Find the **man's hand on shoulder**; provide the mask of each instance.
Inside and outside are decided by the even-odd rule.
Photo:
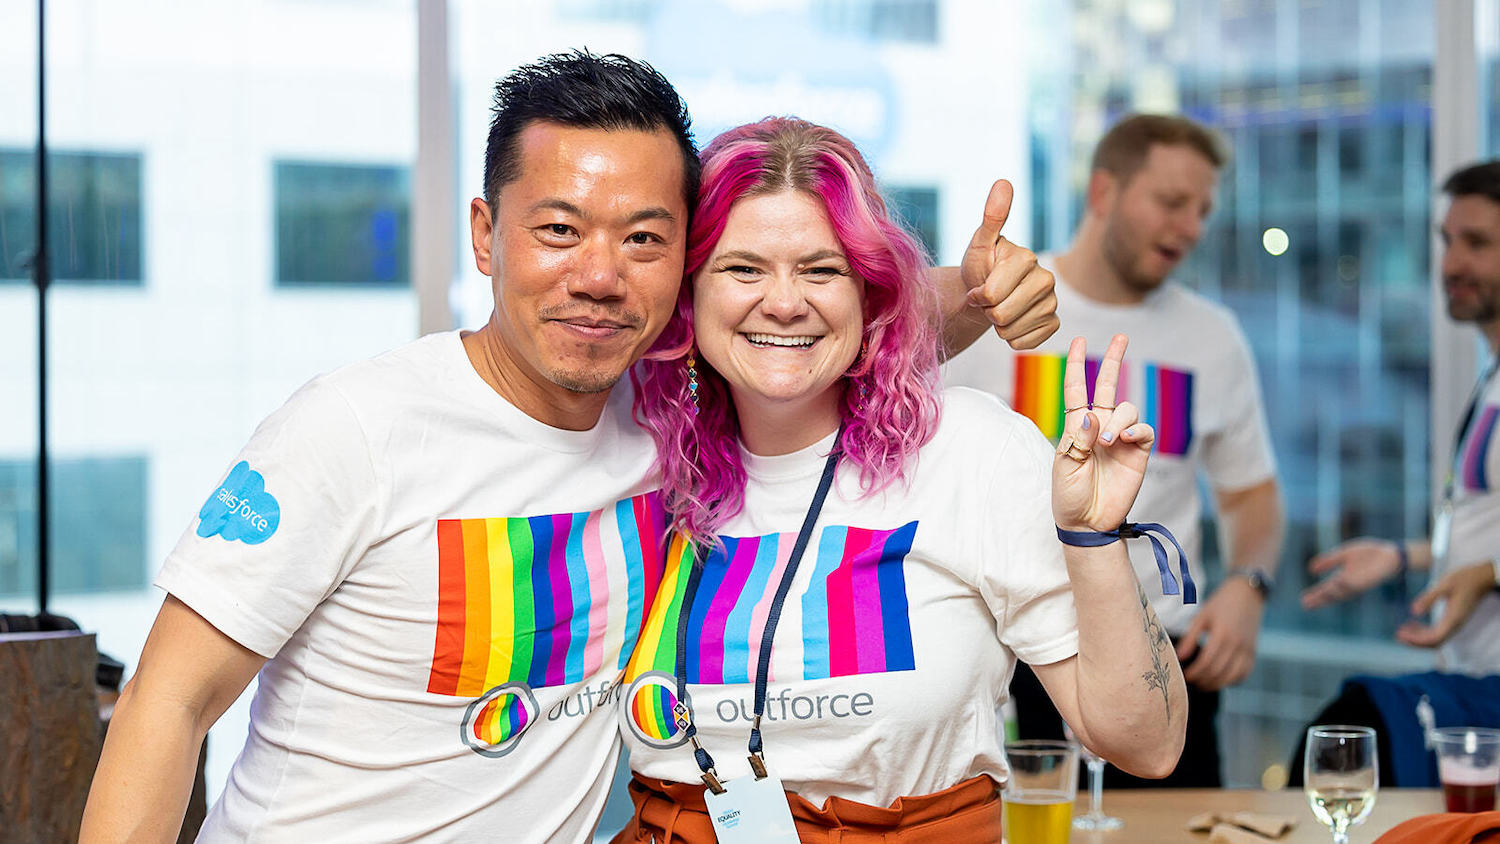
[[[936,278],[945,303],[945,350],[949,358],[971,345],[989,326],[1016,350],[1034,349],[1055,333],[1059,326],[1054,275],[1037,264],[1035,253],[1006,239],[1001,233],[1012,206],[1013,188],[1007,180],[995,181],[988,195],[982,216],[955,276],[951,268],[938,268]]]
[[[960,268],[968,305],[983,312],[999,336],[1017,350],[1036,348],[1061,326],[1056,313],[1055,280],[1049,271],[1039,266],[1033,252],[1006,239],[1001,233],[1012,207],[1013,186],[1004,179],[995,182],[988,195],[981,221],[972,238]]]

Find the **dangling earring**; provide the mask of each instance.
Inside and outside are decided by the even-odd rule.
[[[686,371],[688,382],[688,389],[693,406],[693,410],[695,415],[699,412],[700,408],[698,374],[696,368],[696,361],[694,353],[690,351],[686,360]]]
[[[857,399],[856,406],[860,411],[864,411],[866,407],[867,390],[863,378],[854,379],[856,388]],[[868,337],[862,339],[861,348],[859,355],[856,362],[856,366],[864,362],[868,353]]]

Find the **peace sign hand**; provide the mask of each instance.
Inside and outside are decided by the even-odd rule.
[[[1130,402],[1115,403],[1120,367],[1128,342],[1126,335],[1114,335],[1100,366],[1090,407],[1085,370],[1086,343],[1078,336],[1070,344],[1064,374],[1064,430],[1054,458],[1052,502],[1056,524],[1066,531],[1108,531],[1117,528],[1128,516],[1142,482],[1155,432],[1150,425],[1139,421],[1138,409]]]

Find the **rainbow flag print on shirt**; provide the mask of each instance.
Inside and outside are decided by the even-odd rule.
[[[1174,369],[1154,363],[1134,364],[1127,362],[1121,369],[1116,392],[1116,401],[1133,401],[1139,407],[1142,420],[1152,425],[1156,433],[1156,451],[1161,454],[1185,455],[1191,446],[1194,379],[1193,372]],[[1056,443],[1064,429],[1063,377],[1066,355],[1054,353],[1023,353],[1016,356],[1012,406],[1016,411],[1030,418],[1049,439]],[[1089,357],[1084,365],[1090,403],[1101,360]],[[1139,397],[1132,392],[1137,381],[1141,385]]]
[[[1489,492],[1490,486],[1487,469],[1487,464],[1492,447],[1497,424],[1500,420],[1500,406],[1488,405],[1481,408],[1476,414],[1469,433],[1463,445],[1459,463],[1461,482],[1466,490],[1478,493]]]
[[[649,597],[656,593],[662,572],[661,540],[667,520],[657,492],[628,498],[600,511],[523,517],[440,519],[437,525],[439,601],[434,651],[427,691],[461,697],[480,697],[504,683],[520,683],[532,689],[581,682],[609,663],[623,669],[646,619]],[[523,707],[505,706],[504,694],[484,704],[497,710],[475,719],[476,737],[491,743],[525,728]]]
[[[625,672],[627,685],[647,674],[676,676],[678,628],[687,612],[686,680],[696,684],[745,684],[755,681],[763,632],[774,594],[788,563],[796,532],[744,538],[721,537],[725,548],[710,553],[691,607],[683,605],[693,558],[693,548],[678,535],[672,539],[658,596]],[[825,527],[805,554],[799,568],[812,574],[804,594],[789,593],[787,603],[800,603],[802,669],[789,677],[772,670],[768,679],[783,682],[915,669],[904,567],[918,524],[914,521],[893,530],[872,530],[841,526]],[[645,736],[669,740],[677,731],[671,716],[676,690],[663,681],[635,689],[628,700],[629,718]],[[788,615],[783,615],[778,634],[786,641]]]

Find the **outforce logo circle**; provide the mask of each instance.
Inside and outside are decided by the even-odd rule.
[[[625,702],[620,715],[634,736],[647,745],[658,748],[669,748],[678,746],[686,742],[686,737],[675,723],[673,710],[677,703],[675,678],[663,672],[649,672],[637,678],[628,690]]]
[[[501,757],[512,751],[530,725],[536,720],[539,713],[537,702],[530,688],[522,683],[507,683],[492,689],[469,705],[461,727],[461,738],[475,752],[488,757]]]

